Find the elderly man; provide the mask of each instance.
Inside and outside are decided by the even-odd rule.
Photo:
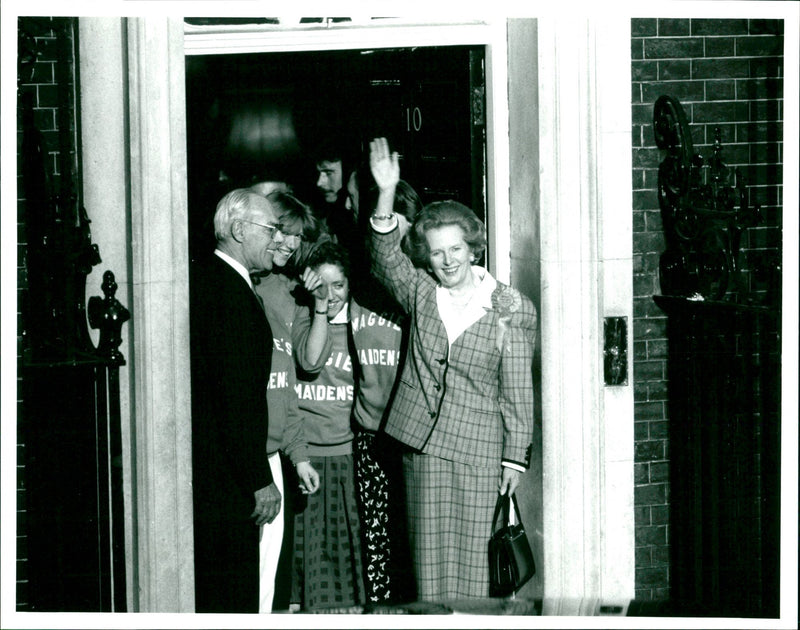
[[[272,521],[279,512],[281,495],[273,481],[266,450],[268,431],[267,388],[271,364],[273,336],[261,302],[252,285],[250,274],[272,269],[274,251],[282,238],[275,211],[266,199],[252,191],[237,189],[221,198],[214,217],[216,251],[191,269],[191,329],[193,433],[192,437],[195,553],[195,592],[197,612],[259,612],[259,526]]]

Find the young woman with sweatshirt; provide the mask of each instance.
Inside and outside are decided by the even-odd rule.
[[[400,354],[401,328],[396,321],[363,308],[351,298],[349,284],[350,268],[346,250],[333,243],[322,243],[310,255],[301,279],[313,299],[313,306],[294,321],[292,334],[295,359],[298,366],[297,395],[311,462],[321,477],[321,493],[307,496],[307,506],[295,520],[295,598],[304,610],[346,607],[386,601],[386,565],[375,567],[370,530],[386,526],[379,517],[361,521],[359,511],[364,499],[355,488],[354,435],[368,435],[377,429],[393,388]]]

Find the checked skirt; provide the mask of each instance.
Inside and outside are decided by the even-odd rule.
[[[361,550],[359,517],[356,497],[352,454],[339,456],[310,457],[311,463],[320,474],[320,491],[307,496],[307,505],[295,516],[295,552],[292,591],[292,601],[300,604],[302,610],[315,610],[353,606],[365,603]]]
[[[404,454],[403,461],[409,519],[409,530],[419,600],[438,602],[452,599],[489,598],[488,543],[491,533],[491,523],[498,492],[498,481],[500,477],[500,463],[495,469],[470,466],[419,453]]]

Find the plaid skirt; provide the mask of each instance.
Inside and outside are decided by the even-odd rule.
[[[292,602],[300,604],[302,610],[315,610],[348,607],[364,603],[365,597],[361,551],[359,515],[356,496],[352,455],[310,457],[311,463],[320,475],[320,491],[307,497],[307,504],[295,516],[295,551],[292,581]]]
[[[465,465],[418,453],[406,453],[403,460],[412,553],[419,600],[441,602],[445,599],[489,598],[488,556],[488,543],[491,533],[491,523],[498,493],[499,468],[484,468]]]

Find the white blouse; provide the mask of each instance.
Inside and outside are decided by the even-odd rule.
[[[436,287],[436,297],[439,314],[446,329],[450,346],[454,343],[457,338],[474,323],[484,316],[487,311],[492,308],[491,296],[497,285],[496,281],[484,267],[472,266],[472,272],[479,282],[469,302],[462,308],[456,307],[449,291],[440,285]]]

